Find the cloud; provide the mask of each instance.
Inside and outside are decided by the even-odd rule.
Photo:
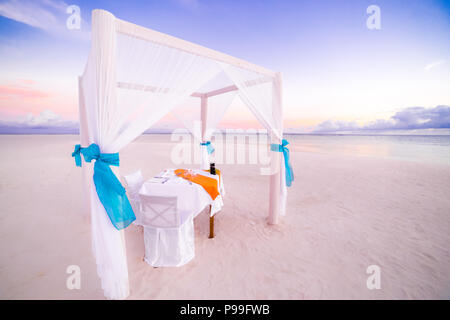
[[[426,71],[428,71],[441,65],[446,63],[447,61],[444,59],[442,60],[435,61],[425,66],[424,69]]]
[[[79,127],[78,122],[64,119],[60,116],[52,111],[47,109],[37,115],[31,114],[31,113],[17,119],[7,120],[0,120],[0,134],[64,134],[66,133],[75,134],[79,132]]]
[[[38,29],[44,30],[52,34],[68,36],[69,35],[83,39],[88,41],[89,37],[87,31],[88,24],[83,20],[81,22],[81,30],[68,30],[66,26],[66,21],[69,15],[66,11],[68,6],[64,1],[50,0],[8,0],[0,3],[0,15],[5,17]]]
[[[0,3],[0,15],[13,20],[38,28],[45,30],[48,30],[58,23],[58,21],[54,13],[48,10],[45,5],[45,1],[23,1],[12,0]]]
[[[61,117],[52,111],[50,110],[45,110],[40,113],[40,114],[36,116],[30,113],[26,116],[24,123],[25,124],[29,126],[53,125],[60,123],[61,119]]]
[[[328,120],[321,123],[315,127],[314,132],[321,133],[325,133],[349,131],[353,132],[370,131],[406,130],[429,129],[450,129],[450,106],[442,105],[433,108],[415,107],[410,107],[398,112],[389,119],[378,119],[363,125],[360,125],[354,121],[349,122]]]
[[[352,122],[327,120],[317,125],[314,131],[319,132],[325,132],[346,131],[350,131],[357,130],[359,125],[355,122],[351,121]]]

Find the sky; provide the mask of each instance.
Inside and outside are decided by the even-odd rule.
[[[0,127],[9,127],[11,132],[20,132],[26,129],[46,127],[59,128],[76,127],[78,116],[78,76],[82,74],[90,48],[90,29],[91,11],[96,8],[106,9],[121,19],[215,49],[282,73],[283,84],[284,125],[287,132],[325,132],[355,130],[423,129],[450,128],[450,0],[361,0],[333,1],[325,0],[291,1],[285,0],[233,1],[198,0],[118,1],[0,0]],[[238,103],[234,103],[226,115],[221,125],[241,128],[258,127],[254,117]],[[80,29],[70,30],[66,27],[68,5],[77,5],[80,9],[81,19]],[[367,10],[371,4],[380,8],[379,29],[369,29],[366,22],[373,14]],[[170,116],[157,123],[161,127],[171,127]]]

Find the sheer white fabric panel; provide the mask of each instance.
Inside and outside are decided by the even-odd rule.
[[[197,92],[207,94],[224,88],[230,86],[234,85],[233,81],[230,79],[224,71],[222,71],[204,85]]]
[[[97,143],[102,152],[116,152],[113,144],[115,137],[111,128],[114,112],[117,108],[115,93],[116,86],[115,75],[115,50],[116,45],[114,17],[110,14],[94,10],[93,14],[92,37],[92,47],[88,62],[81,83],[84,97],[88,136],[88,143]],[[128,272],[123,232],[115,229],[98,197],[92,178],[92,169],[93,163],[83,163],[89,173],[88,186],[89,184],[92,234],[92,247],[97,266],[97,270],[105,296],[110,299],[125,299],[129,294]]]
[[[205,130],[205,134],[203,138],[204,141],[210,141],[212,136],[218,125],[220,121],[223,117],[226,111],[231,104],[237,94],[237,90],[213,96],[208,98],[207,103],[207,113]],[[207,171],[210,167],[210,155],[207,150],[207,146],[201,146],[202,158],[202,163],[201,168]]]
[[[282,113],[281,90],[281,78],[279,73],[274,77],[270,77],[233,66],[220,63],[224,71],[239,89],[239,96],[258,120],[269,132],[271,137],[272,143],[281,144],[283,133]],[[285,214],[286,201],[287,191],[285,181],[285,176],[284,159],[281,155],[280,168],[281,180],[279,189],[280,197],[279,211],[281,215]],[[272,153],[272,157],[280,157],[280,154]]]
[[[117,93],[118,109],[112,120],[117,137],[114,145],[119,149],[128,144],[137,137],[195,92],[207,82],[221,72],[221,68],[213,60],[179,50],[136,38],[131,35],[117,34],[117,76],[118,88]]]
[[[237,94],[237,90],[232,91],[214,96],[208,98],[207,116],[206,127],[205,135],[204,140],[208,141],[211,139],[212,135],[229,107],[232,103]]]
[[[239,89],[239,96],[262,125],[273,135],[281,141],[283,128],[282,129],[281,105],[278,97],[277,82],[276,77],[270,77],[233,66],[221,63],[222,68],[227,75]]]
[[[185,128],[193,135],[194,139],[194,143],[199,143],[202,141],[201,124],[201,101],[200,97],[188,97],[183,100],[177,107],[172,110],[172,113],[180,123]]]

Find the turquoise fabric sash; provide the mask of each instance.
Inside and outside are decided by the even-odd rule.
[[[71,156],[75,158],[75,164],[81,168],[81,158],[80,153],[83,155],[86,162],[90,162],[95,159],[93,179],[98,196],[106,211],[112,223],[116,229],[120,230],[125,228],[133,222],[136,218],[126,195],[126,191],[116,176],[111,170],[110,165],[119,166],[119,153],[100,153],[100,149],[98,145],[94,143],[87,148],[83,148],[79,145],[75,145],[75,149]]]
[[[294,176],[293,172],[292,167],[289,161],[289,150],[286,146],[290,143],[287,140],[283,139],[281,145],[277,144],[271,144],[271,151],[282,152],[283,152],[285,167],[286,182],[286,186],[290,187],[292,185],[292,181],[294,181]]]
[[[210,141],[206,141],[208,142],[203,142],[199,144],[202,145],[203,147],[203,145],[207,147],[207,150],[208,154],[212,154],[215,150],[212,145]]]
[[[80,144],[76,144],[78,145],[75,145],[75,149],[73,153],[72,152],[72,157],[76,158],[75,159],[76,166],[81,167],[82,165],[81,158],[80,154],[81,150],[82,149]]]

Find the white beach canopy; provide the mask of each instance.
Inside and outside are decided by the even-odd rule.
[[[115,18],[110,12],[95,9],[92,13],[92,41],[90,54],[84,73],[79,79],[79,105],[81,146],[86,147],[93,143],[98,145],[101,153],[117,153],[163,117],[186,101],[195,101],[200,106],[201,134],[197,139],[206,144],[231,101],[237,94],[256,118],[268,130],[271,143],[281,145],[283,136],[281,89],[281,74],[210,49]],[[91,214],[93,250],[97,265],[97,269],[105,296],[111,299],[123,299],[129,295],[128,271],[123,230],[116,229],[110,220],[93,181],[93,164],[85,163],[83,169]],[[285,167],[281,152],[271,152],[272,173],[270,179],[269,224],[275,224],[279,215],[285,213],[286,188]],[[207,145],[203,145],[204,165],[208,165]],[[191,118],[186,116],[186,125],[190,130]]]

